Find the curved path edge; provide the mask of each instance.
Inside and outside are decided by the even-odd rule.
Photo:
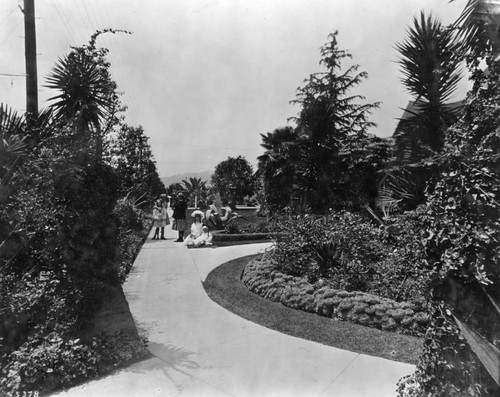
[[[248,321],[226,310],[210,299],[204,291],[202,283],[212,269],[233,259],[257,253],[269,247],[270,243],[210,248],[190,249],[175,241],[175,232],[167,230],[167,241],[147,239],[124,286],[124,291],[139,332],[147,337],[152,358],[131,365],[99,380],[89,382],[58,394],[62,396],[135,396],[181,396],[296,397],[312,396],[359,397],[396,396],[396,383],[400,378],[413,372],[415,366],[343,350],[283,334]]]

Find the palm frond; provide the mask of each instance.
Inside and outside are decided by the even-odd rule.
[[[3,104],[0,104],[0,159],[5,161],[9,158],[21,156],[25,153],[26,144],[25,141],[26,136],[25,133],[25,122],[23,118],[19,116],[15,111]]]
[[[495,53],[498,54],[500,50],[500,37],[499,33],[500,21],[500,0],[468,0],[467,4],[459,17],[455,22],[453,26],[458,30],[458,38],[463,44],[466,51],[471,51],[476,47],[480,47],[486,44],[490,45]],[[457,0],[449,0],[452,2]]]
[[[47,78],[45,87],[57,90],[59,94],[48,99],[55,102],[50,105],[54,112],[54,117],[60,121],[70,121],[76,118],[84,127],[98,126],[100,122],[109,115],[114,103],[109,94],[115,89],[114,84],[95,58],[81,51],[74,51],[63,58],[59,58],[51,73]]]

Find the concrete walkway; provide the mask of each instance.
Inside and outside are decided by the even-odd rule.
[[[231,313],[211,301],[206,294],[201,283],[212,269],[225,262],[239,257],[256,253],[269,247],[268,243],[225,247],[190,249],[174,241],[177,232],[167,230],[168,241],[155,241],[147,239],[123,288],[140,333],[147,335],[153,358],[137,363],[99,380],[90,382],[58,394],[60,396],[121,396],[171,396],[300,397],[321,396],[350,397],[355,396],[378,397],[395,396],[396,383],[400,377],[414,372],[414,366],[342,350],[282,334],[250,322]]]

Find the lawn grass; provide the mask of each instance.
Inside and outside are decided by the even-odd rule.
[[[263,298],[249,291],[240,280],[243,269],[247,263],[259,255],[252,255],[229,261],[214,269],[207,277],[203,285],[209,297],[224,308],[246,319],[271,329],[290,335],[346,350],[412,364],[416,364],[421,353],[422,347],[422,339],[406,335],[388,332],[297,310],[286,307],[281,304]]]

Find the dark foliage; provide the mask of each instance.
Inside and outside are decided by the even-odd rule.
[[[498,132],[500,109],[500,65],[491,57],[486,57],[487,71],[482,70],[477,62],[471,66],[475,85],[468,98],[461,120],[447,132],[446,146],[443,155],[435,160],[441,172],[430,192],[428,210],[424,219],[428,232],[424,240],[432,275],[430,286],[434,304],[433,324],[427,336],[424,353],[413,377],[401,385],[401,390],[413,384],[416,396],[432,395],[441,396],[453,395],[494,396],[500,394],[500,389],[488,372],[495,373],[499,368],[491,368],[478,349],[478,343],[466,338],[459,328],[462,323],[483,340],[483,348],[493,355],[498,354],[500,314],[492,302],[499,302],[500,269],[499,264],[500,228],[498,222],[500,215],[500,140]]]
[[[233,207],[238,203],[243,202],[245,196],[250,196],[254,194],[257,182],[251,165],[245,158],[241,156],[234,157],[230,157],[217,165],[212,176],[211,181],[212,187],[214,191],[219,193],[221,198],[227,200]]]
[[[385,227],[375,226],[361,216],[345,212],[346,213],[332,213],[323,217],[297,216],[283,217],[273,228],[278,232],[276,246],[272,253],[274,259],[280,271],[296,276],[306,276],[313,283],[320,279],[326,280],[335,288],[351,291],[365,291],[400,301],[411,301],[420,306],[426,306],[425,288],[428,276],[422,247],[419,242],[423,232],[418,223],[418,216],[413,214],[391,219]]]

